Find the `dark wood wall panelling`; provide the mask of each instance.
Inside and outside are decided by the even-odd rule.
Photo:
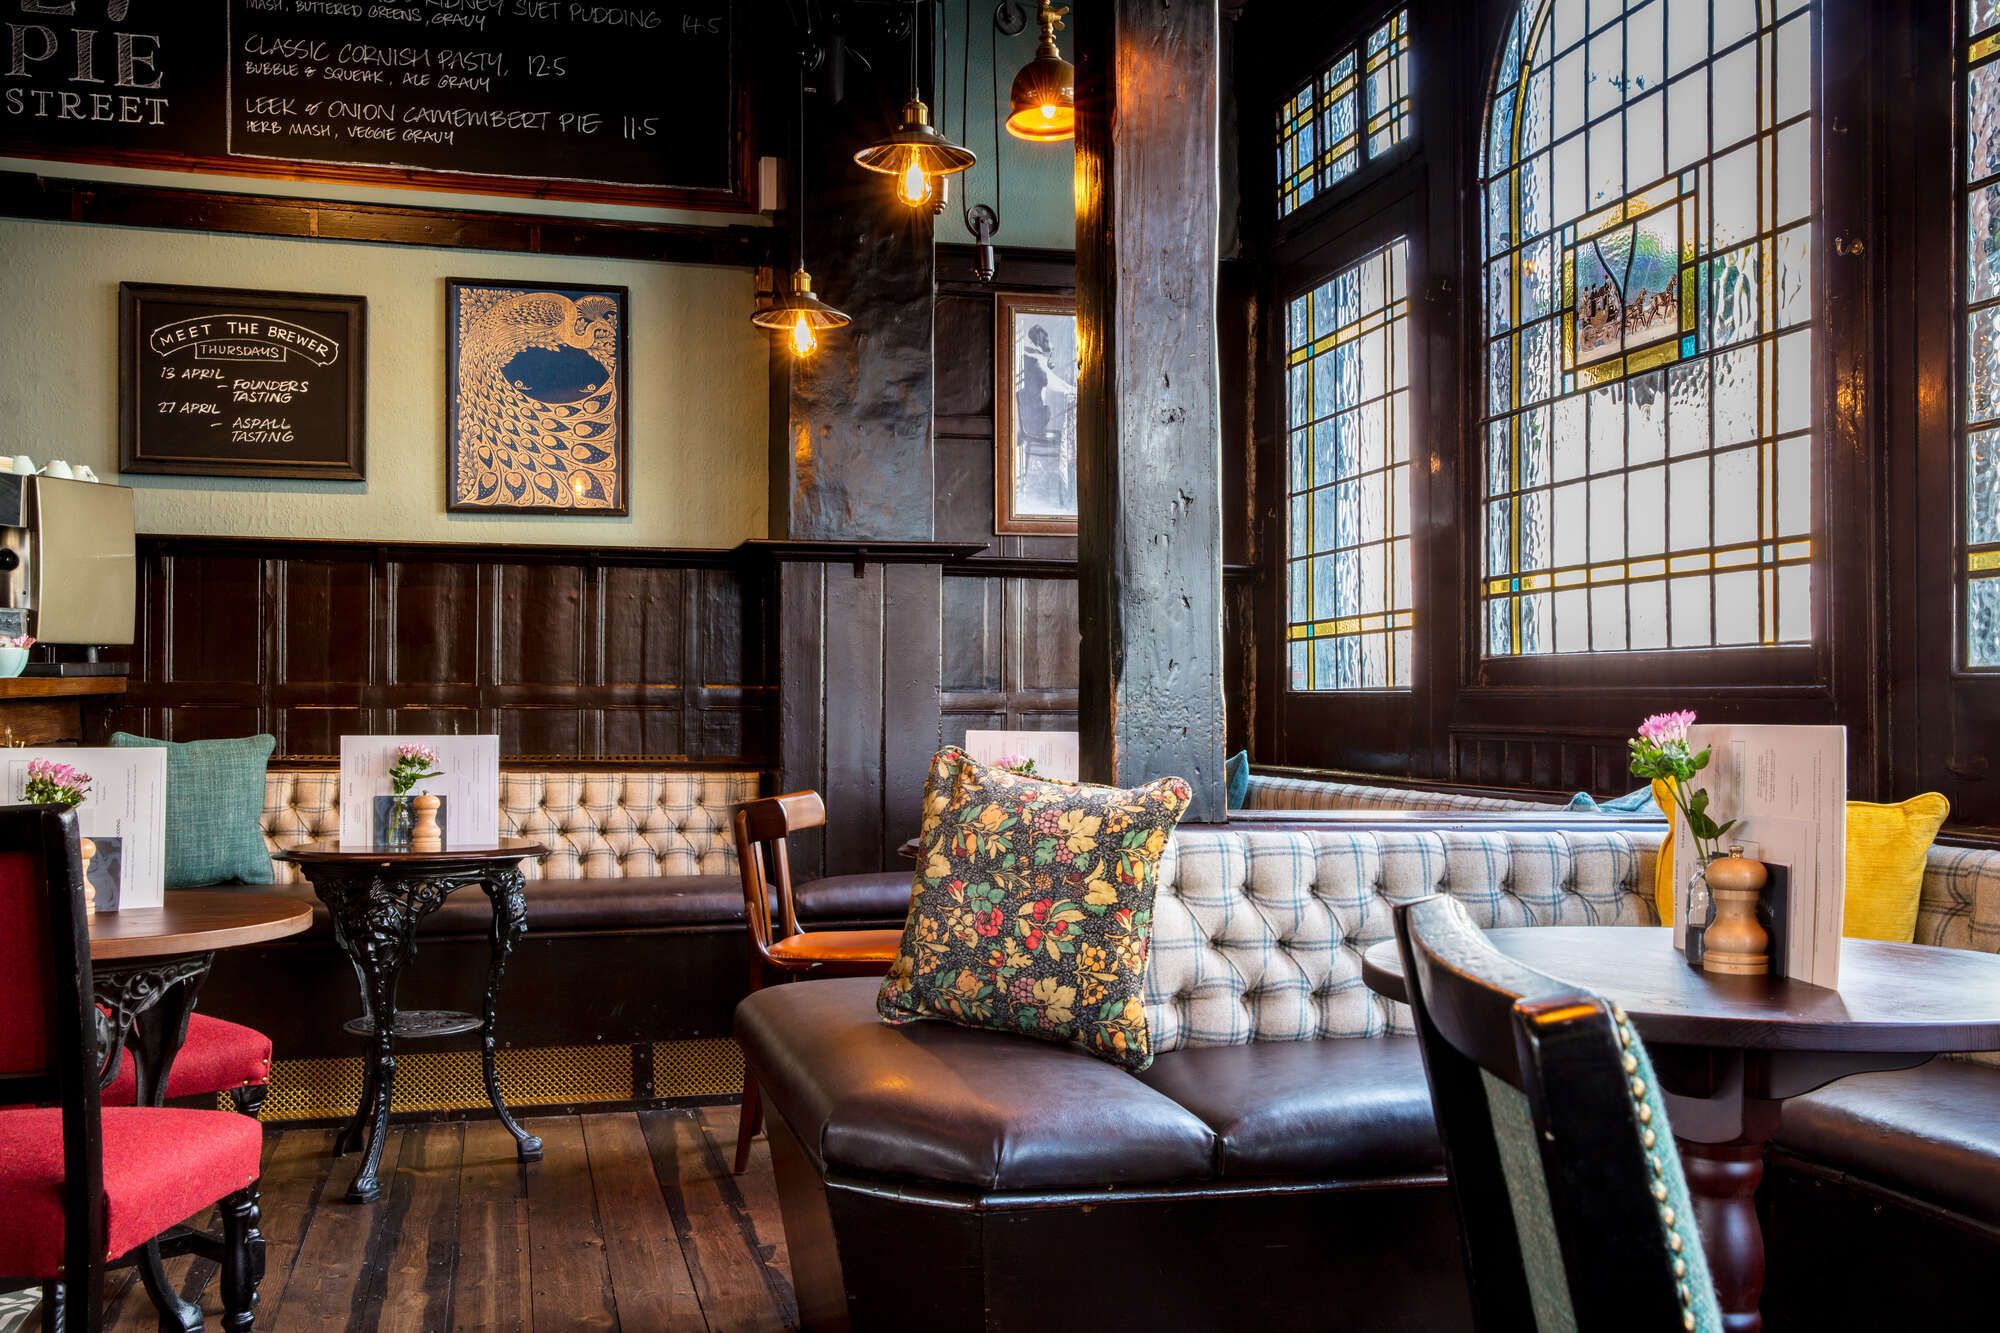
[[[981,282],[973,274],[973,246],[938,246],[936,385],[937,484],[933,506],[938,539],[986,544],[984,553],[948,570],[943,589],[942,741],[960,745],[969,729],[1069,730],[1077,727],[1078,624],[1074,537],[995,534],[995,294],[1012,291],[1073,298],[1076,267],[1072,253],[1001,248],[993,281]]]
[[[341,734],[353,732],[498,733],[504,756],[614,762],[625,758],[762,768],[773,765],[774,676],[761,633],[763,575],[734,553],[150,537],[140,540],[140,630],[131,652],[131,685],[112,722],[123,729],[179,740],[270,732],[283,759],[336,755]]]

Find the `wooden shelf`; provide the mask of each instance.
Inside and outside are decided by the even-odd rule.
[[[116,695],[123,694],[127,688],[127,677],[122,676],[26,676],[0,679],[0,702],[18,699],[39,699],[63,697]]]

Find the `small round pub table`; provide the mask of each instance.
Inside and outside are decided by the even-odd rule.
[[[1497,949],[1530,968],[1621,1004],[1648,1045],[1679,1146],[1726,1329],[1740,1333],[1760,1329],[1765,1250],[1754,1198],[1764,1172],[1764,1147],[1778,1125],[1783,1102],[1851,1074],[1914,1067],[1941,1053],[2000,1049],[2000,954],[1844,939],[1837,991],[1794,980],[1706,974],[1688,966],[1665,927],[1547,927],[1492,929],[1485,934]],[[1372,990],[1401,1002],[1406,996],[1401,960],[1394,940],[1372,946],[1364,955],[1363,978]]]
[[[547,855],[548,848],[533,839],[509,837],[485,844],[442,843],[437,849],[345,844],[325,838],[277,853],[277,859],[295,863],[328,909],[337,940],[356,971],[364,1013],[346,1024],[346,1030],[374,1038],[361,1099],[354,1117],[334,1140],[335,1156],[366,1147],[361,1165],[346,1195],[349,1202],[370,1203],[382,1195],[377,1175],[391,1113],[397,1039],[439,1037],[479,1030],[484,1083],[494,1112],[516,1141],[520,1161],[540,1160],[543,1143],[520,1127],[503,1103],[495,1065],[497,1004],[508,955],[527,927],[522,861]],[[483,1015],[431,1010],[398,1012],[397,989],[402,966],[413,954],[416,925],[456,891],[472,885],[484,892],[492,906],[491,948]]]
[[[167,893],[161,908],[102,911],[89,917],[89,940],[95,996],[99,1005],[97,1043],[106,1087],[115,1079],[125,1049],[133,1053],[136,1105],[162,1106],[169,1072],[185,1037],[199,990],[217,951],[269,941],[305,931],[313,919],[310,904],[295,898],[256,892],[178,890]],[[202,1310],[182,1298],[164,1272],[164,1257],[194,1251],[220,1260],[219,1239],[183,1226],[150,1241],[133,1258],[145,1287],[163,1316],[163,1327],[201,1328]]]

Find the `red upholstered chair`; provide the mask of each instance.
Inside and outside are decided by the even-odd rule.
[[[197,1013],[191,1015],[186,1036],[171,1066],[162,1096],[168,1100],[229,1094],[238,1112],[255,1118],[267,1094],[273,1049],[271,1039],[253,1028]],[[105,1106],[134,1106],[137,1088],[134,1058],[129,1048],[122,1052],[117,1076],[101,1095]]]
[[[771,983],[804,977],[885,976],[900,947],[902,930],[802,931],[797,919],[789,866],[788,833],[825,825],[825,806],[817,792],[803,791],[747,802],[734,813],[734,833],[744,894],[750,953],[749,989],[753,992]],[[762,1117],[757,1085],[746,1069],[733,1173],[746,1171],[752,1142]],[[775,925],[769,908],[775,888],[779,914]]]
[[[206,1110],[100,1107],[102,1018],[95,1004],[74,815],[44,807],[0,808],[0,1015],[0,1144],[0,1284],[8,1278],[42,1283],[46,1327],[95,1330],[101,1326],[104,1267],[184,1220],[217,1204],[222,1218],[221,1287],[228,1329],[251,1329],[263,1263],[263,1240],[257,1228],[261,1127],[246,1116]]]

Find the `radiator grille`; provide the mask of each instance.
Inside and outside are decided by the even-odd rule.
[[[633,1047],[622,1044],[506,1049],[497,1053],[496,1064],[502,1091],[509,1108],[623,1102],[645,1095],[634,1087]],[[365,1065],[360,1057],[275,1061],[261,1118],[268,1122],[340,1119],[352,1114],[362,1093]],[[487,1107],[478,1051],[398,1051],[394,1108],[397,1113],[475,1110]],[[742,1066],[739,1048],[728,1038],[702,1038],[653,1043],[654,1097],[675,1098],[732,1095],[741,1090]],[[222,1095],[217,1107],[228,1110],[231,1101]]]

